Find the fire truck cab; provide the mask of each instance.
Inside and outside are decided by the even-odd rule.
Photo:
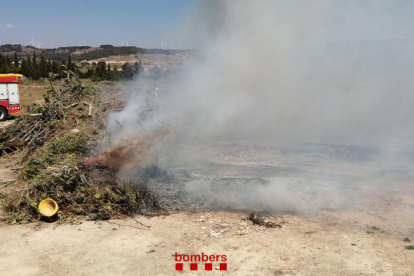
[[[8,118],[10,114],[15,114],[20,112],[19,93],[20,95],[21,82],[20,78],[23,76],[19,74],[0,74],[0,121],[4,121]]]

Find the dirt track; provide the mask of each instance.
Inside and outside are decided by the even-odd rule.
[[[163,218],[137,218],[142,222],[151,226],[151,230],[120,226],[107,222],[85,222],[75,225],[56,225],[52,224],[19,226],[0,226],[0,270],[9,275],[176,275],[174,254],[226,254],[228,259],[228,271],[224,272],[216,269],[219,264],[213,263],[213,271],[204,271],[204,264],[199,262],[199,272],[189,271],[189,264],[184,265],[184,274],[240,275],[413,275],[414,271],[413,261],[414,251],[405,250],[402,236],[377,231],[373,234],[367,234],[367,229],[358,223],[354,225],[348,225],[331,217],[331,222],[313,222],[319,219],[307,219],[295,216],[284,216],[279,218],[285,221],[282,228],[267,229],[259,226],[253,226],[250,221],[243,221],[245,214],[235,213],[200,213],[194,214],[180,213]],[[228,228],[218,238],[211,236],[211,230],[218,232]],[[133,220],[124,221],[117,220],[119,224],[137,225]],[[206,222],[194,222],[203,216]],[[240,228],[244,229],[244,235],[239,235]],[[361,219],[356,215],[355,220]]]

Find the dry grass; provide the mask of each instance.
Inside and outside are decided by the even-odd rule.
[[[25,115],[29,113],[29,109],[32,104],[32,103],[43,104],[44,104],[43,94],[44,94],[49,85],[43,81],[31,81],[27,80],[27,81],[22,82],[20,96],[20,101],[21,111],[18,115]]]
[[[43,96],[50,87],[50,84],[48,79],[42,80],[32,81],[26,78],[22,83],[21,87],[20,100],[21,112],[16,116],[22,115],[26,115],[30,113],[29,110],[33,103],[40,104],[45,104]],[[86,85],[91,85],[92,81],[90,79],[86,79],[81,81]],[[59,86],[61,80],[55,80],[51,82],[55,86]]]

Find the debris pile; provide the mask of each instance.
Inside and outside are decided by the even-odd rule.
[[[253,225],[257,225],[266,227],[267,228],[280,228],[283,226],[281,225],[270,221],[264,217],[254,213],[250,213],[248,217],[249,220],[253,222]]]
[[[118,94],[114,97],[106,99],[97,94],[97,88],[92,85],[86,85],[82,83],[76,74],[71,71],[66,71],[63,65],[62,71],[67,77],[56,86],[56,78],[59,76],[55,74],[49,74],[50,89],[43,96],[45,104],[33,104],[29,109],[30,115],[20,116],[16,119],[16,122],[0,132],[0,155],[22,149],[26,149],[32,152],[38,147],[60,135],[65,133],[70,129],[97,130],[102,131],[102,127],[96,124],[102,123],[99,119],[106,115],[111,110],[116,110],[124,107],[126,103],[117,99]],[[86,128],[86,126],[92,126],[92,128]]]
[[[20,154],[22,167],[19,179],[8,187],[13,191],[0,193],[0,206],[4,212],[3,219],[9,223],[27,223],[39,220],[38,206],[41,201],[47,198],[55,200],[59,207],[58,217],[59,221],[70,221],[80,216],[93,220],[152,213],[164,211],[158,205],[156,199],[148,187],[146,181],[124,182],[119,186],[113,176],[113,170],[119,169],[122,164],[131,160],[133,154],[138,156],[151,148],[151,136],[144,136],[139,140],[126,141],[115,147],[87,160],[84,166],[83,161],[89,150],[103,144],[107,139],[102,118],[111,110],[120,110],[126,103],[117,99],[117,95],[110,98],[103,98],[94,86],[84,85],[75,73],[62,68],[67,78],[58,82],[54,74],[50,74],[50,88],[44,95],[45,105],[32,106],[30,115],[19,117],[15,123],[0,131],[0,154]],[[100,165],[106,169],[101,170],[85,169],[89,164]],[[162,137],[163,133],[157,133],[153,138]]]

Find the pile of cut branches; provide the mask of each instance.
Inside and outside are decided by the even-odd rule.
[[[59,75],[50,73],[49,83],[50,87],[43,96],[45,104],[41,105],[33,104],[29,111],[33,114],[18,117],[15,124],[12,125],[0,132],[0,150],[8,149],[8,152],[26,147],[33,151],[33,150],[42,145],[47,141],[52,139],[60,133],[72,128],[80,128],[93,125],[97,129],[102,128],[96,123],[101,123],[98,119],[106,115],[107,112],[116,108],[123,108],[126,103],[115,98],[103,98],[97,94],[96,86],[83,84],[76,74],[62,66],[62,71],[67,77],[59,83],[56,88],[53,83]]]
[[[108,171],[104,170],[92,171],[83,169],[80,162],[85,151],[88,137],[82,133],[76,133],[57,139],[36,151],[22,169],[21,180],[25,183],[24,187],[13,192],[0,194],[1,204],[3,208],[5,221],[12,223],[25,223],[37,221],[40,217],[37,210],[38,205],[44,198],[52,198],[59,204],[59,220],[70,220],[81,216],[91,220],[112,218],[137,214],[144,214],[155,210],[159,210],[156,199],[147,187],[146,182],[125,182],[119,187]]]
[[[37,221],[40,217],[37,209],[40,202],[44,199],[49,197],[54,199],[59,205],[59,220],[67,221],[81,216],[91,220],[112,218],[161,211],[156,199],[147,186],[146,181],[125,182],[118,186],[110,170],[86,169],[82,162],[89,149],[96,147],[99,143],[103,143],[107,136],[103,128],[102,118],[109,111],[122,107],[126,104],[115,97],[109,98],[102,98],[94,86],[84,85],[74,72],[61,68],[67,77],[58,84],[53,85],[56,75],[50,73],[50,89],[44,94],[45,104],[31,107],[32,114],[19,117],[16,122],[0,132],[0,149],[8,149],[8,154],[24,150],[26,154],[22,161],[23,166],[18,182],[12,184],[17,188],[7,193],[0,193],[0,206],[4,212],[4,221],[11,223],[26,223]]]

